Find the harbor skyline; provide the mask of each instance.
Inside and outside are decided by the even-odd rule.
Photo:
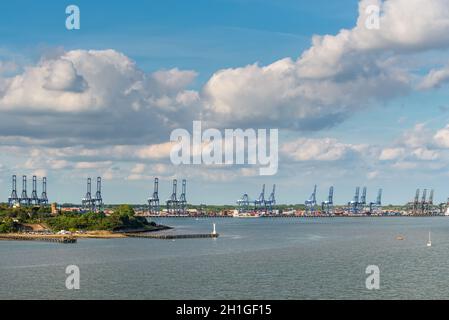
[[[1,12],[8,15],[1,28],[2,44],[0,50],[0,191],[4,198],[8,196],[10,176],[15,173],[45,176],[52,182],[50,191],[58,202],[77,202],[82,194],[84,180],[89,176],[103,176],[110,203],[140,203],[149,196],[154,176],[168,183],[176,176],[189,179],[191,201],[200,204],[207,189],[208,203],[230,204],[244,193],[257,194],[262,183],[279,185],[279,200],[285,203],[300,203],[316,183],[322,196],[330,185],[336,186],[335,202],[345,203],[357,186],[367,186],[369,190],[385,189],[384,202],[396,204],[410,201],[416,188],[434,188],[436,202],[446,202],[446,181],[449,174],[449,120],[445,71],[448,60],[448,43],[443,25],[429,25],[426,21],[447,21],[445,0],[435,0],[423,15],[419,1],[390,0],[385,2],[348,0],[340,3],[286,1],[281,5],[271,1],[202,1],[186,4],[173,1],[136,2],[124,9],[120,3],[102,5],[80,0],[82,22],[80,30],[66,30],[64,6],[24,2],[2,4]],[[176,129],[189,129],[196,120],[222,132],[227,129],[279,129],[279,171],[268,180],[258,175],[259,167],[248,165],[173,165],[170,161],[170,132]],[[379,30],[365,30],[366,7],[378,4],[382,15]],[[32,8],[35,15],[23,14],[22,6]],[[161,183],[161,194],[168,194],[171,187]],[[397,18],[393,12],[404,10],[408,14]],[[232,87],[232,83],[247,89],[246,93]],[[403,24],[405,34],[397,37]],[[104,11],[110,19],[99,18]]]
[[[61,1],[3,0],[0,9],[0,300],[114,300],[112,309],[99,306],[98,310],[117,310],[118,304],[137,300],[123,310],[148,314],[156,311],[169,318],[272,318],[305,310],[306,300],[355,300],[366,311],[360,300],[447,299],[449,286],[444,280],[449,240],[449,0],[203,0]],[[339,306],[344,316],[362,314],[347,303],[330,303],[332,310]]]

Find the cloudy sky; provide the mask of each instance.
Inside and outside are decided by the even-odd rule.
[[[384,188],[384,203],[403,203],[412,198],[416,188],[435,188],[436,202],[446,201],[449,191],[449,0],[355,0],[325,1],[274,0],[122,1],[77,1],[81,14],[81,29],[69,31],[65,27],[67,2],[17,1],[0,2],[0,194],[5,202],[10,192],[10,175],[47,175],[50,201],[79,202],[85,191],[85,178],[101,175],[104,180],[104,198],[109,203],[143,203],[152,191],[152,180],[156,175],[161,181],[161,199],[168,198],[171,178],[188,178],[188,199],[194,203],[233,203],[245,192],[255,199],[263,183],[277,185],[279,203],[303,203],[312,190],[314,184],[318,184],[318,201],[323,200],[330,185],[334,185],[336,202],[345,203],[351,199],[356,186],[367,186],[369,200],[374,200],[378,187]],[[171,130],[179,128],[191,129],[193,120],[201,120],[207,126],[223,130],[227,128],[279,128],[279,172],[274,176],[259,176],[259,171],[247,166],[173,166],[169,159]],[[381,14],[379,30],[366,28],[368,5],[378,5]]]

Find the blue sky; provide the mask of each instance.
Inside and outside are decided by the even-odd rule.
[[[431,77],[430,70],[443,70],[449,61],[447,34],[429,25],[429,36],[425,39],[415,30],[422,30],[420,18],[404,21],[393,20],[391,6],[401,8],[403,0],[380,2],[385,19],[381,36],[373,36],[357,27],[359,0],[331,1],[217,0],[171,1],[75,1],[81,11],[81,30],[68,31],[65,27],[65,7],[71,3],[48,1],[9,1],[0,3],[0,112],[4,114],[0,136],[0,169],[3,199],[8,197],[10,174],[48,174],[50,200],[77,202],[83,195],[86,176],[105,175],[104,198],[111,203],[143,203],[152,191],[152,176],[161,176],[161,198],[168,197],[171,178],[188,176],[189,200],[195,203],[232,203],[245,192],[256,198],[262,183],[278,185],[278,201],[284,203],[304,203],[315,183],[319,185],[319,199],[324,198],[330,184],[334,185],[337,203],[350,201],[356,186],[368,185],[369,198],[374,198],[378,188],[383,187],[385,203],[402,203],[412,198],[416,188],[434,188],[437,201],[445,201],[449,193],[445,184],[449,174],[445,129],[449,121],[449,107],[446,77]],[[270,125],[281,130],[280,144],[288,143],[281,156],[279,173],[275,177],[244,176],[236,169],[215,172],[209,168],[174,167],[165,159],[108,156],[108,152],[92,155],[92,150],[109,150],[118,146],[133,148],[162,144],[168,140],[168,131],[154,119],[160,107],[144,106],[153,109],[144,115],[132,115],[115,101],[128,102],[112,96],[117,87],[106,85],[100,96],[110,103],[91,107],[84,100],[65,113],[49,100],[54,91],[26,90],[31,98],[7,90],[13,77],[31,77],[27,70],[32,67],[48,73],[58,59],[72,62],[77,75],[84,78],[90,88],[100,88],[108,79],[94,78],[101,83],[96,87],[87,73],[97,74],[83,65],[89,50],[97,50],[105,61],[132,61],[136,66],[129,75],[121,71],[113,85],[120,85],[144,72],[148,77],[160,71],[180,70],[176,77],[183,78],[181,92],[194,92],[198,97],[189,108],[210,104],[215,112],[208,121],[219,121],[226,129],[235,126],[257,127]],[[276,97],[267,96],[266,115],[257,114],[257,91],[253,100],[248,98],[246,89],[222,93],[232,82],[247,81],[246,88],[261,86],[288,88],[275,95],[322,90],[311,98],[300,97],[280,103]],[[292,68],[298,68],[297,75],[301,80],[289,87],[296,76],[290,73],[289,84],[280,83],[286,78],[276,74],[260,83],[244,77],[285,58],[291,58],[293,62],[280,62]],[[447,0],[434,0],[434,4],[423,10],[413,0],[404,13],[426,13],[422,20],[448,21],[447,11],[438,9]],[[312,44],[313,35],[327,35],[339,41],[343,49],[330,60],[335,52],[324,45]],[[173,124],[191,129],[191,121],[199,115],[180,107],[173,117]],[[146,101],[174,95],[173,88],[159,88],[155,94],[151,86],[142,94]],[[224,116],[218,106],[228,96],[236,100],[235,109]],[[349,42],[337,36],[342,29],[351,30],[355,40]],[[311,48],[325,53],[322,57],[315,53],[303,61],[296,60]],[[216,87],[208,86],[221,69],[229,78],[221,79]],[[58,85],[57,91],[79,96],[77,89]],[[395,31],[406,25],[410,34],[398,35]],[[367,49],[361,40],[364,36],[374,45]],[[420,85],[425,79],[435,81],[424,89]],[[331,75],[324,75],[329,64],[327,59],[332,62]],[[309,87],[303,87],[303,81],[310,82],[309,72],[314,74]],[[248,100],[248,105],[237,106],[242,97]],[[299,125],[290,115],[301,115]],[[286,108],[290,116],[276,114]],[[255,70],[245,67],[257,63]],[[240,116],[242,108],[249,111]]]

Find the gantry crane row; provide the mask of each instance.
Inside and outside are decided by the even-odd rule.
[[[37,176],[33,175],[32,182],[32,192],[31,197],[28,197],[27,190],[27,176],[23,174],[22,181],[22,190],[20,198],[17,192],[17,175],[12,175],[12,189],[10,197],[8,199],[8,204],[11,208],[16,205],[26,205],[24,206],[32,205],[39,206],[48,204],[48,201],[46,193],[46,177],[43,178],[45,182],[43,186],[43,193],[46,197],[39,198],[37,190]]]

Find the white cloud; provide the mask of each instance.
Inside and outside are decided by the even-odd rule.
[[[123,54],[113,50],[74,50],[63,52],[60,56],[42,60],[34,66],[28,66],[20,73],[9,77],[0,75],[0,110],[2,114],[0,121],[0,136],[17,136],[16,128],[21,126],[27,128],[21,132],[21,137],[30,137],[58,145],[91,144],[102,143],[115,145],[139,142],[144,143],[156,139],[161,139],[161,135],[167,136],[172,129],[190,122],[197,117],[200,106],[198,93],[187,88],[196,78],[196,72],[176,69],[158,71],[154,73],[146,73],[139,69],[134,62]]]
[[[386,148],[382,150],[380,156],[379,155],[379,160],[385,161],[388,160],[393,160],[397,159],[401,157],[405,154],[405,149],[403,148]]]
[[[420,84],[420,88],[423,89],[428,89],[440,87],[443,84],[449,81],[449,66],[445,66],[445,67],[439,69],[435,69],[431,70],[421,82]]]
[[[417,159],[422,160],[434,160],[438,159],[440,155],[439,154],[438,152],[434,150],[430,150],[426,148],[418,148],[414,150],[413,151],[412,153]]]
[[[332,125],[342,120],[350,113],[366,106],[375,101],[382,101],[405,93],[412,89],[412,76],[409,70],[400,68],[400,59],[405,54],[448,47],[449,43],[449,0],[435,0],[425,4],[420,0],[391,0],[387,1],[363,0],[359,6],[359,16],[356,26],[351,30],[343,29],[336,35],[314,36],[311,48],[307,50],[295,61],[289,58],[282,59],[267,66],[249,65],[244,67],[220,70],[214,74],[205,86],[203,92],[206,113],[211,121],[216,120],[222,124],[237,123],[251,123],[255,125],[272,125],[300,129],[318,129]],[[370,30],[365,27],[366,16],[365,8],[373,3],[381,8],[380,30]]]
[[[146,167],[145,164],[139,163],[137,164],[132,168],[131,173],[136,174],[142,174],[145,170]]]
[[[379,175],[380,174],[379,171],[370,171],[372,172],[368,172],[367,177],[367,178],[371,180],[377,178]]]
[[[443,148],[449,148],[449,125],[446,126],[446,127],[437,131],[433,137],[437,145]]]
[[[342,159],[363,148],[360,146],[342,143],[335,139],[329,138],[321,138],[313,139],[299,138],[297,140],[285,143],[281,147],[280,151],[288,157],[297,161],[309,161],[313,160],[322,161],[334,161]]]
[[[100,169],[105,167],[109,167],[112,163],[111,161],[95,162],[91,162],[83,161],[81,162],[77,162],[75,165],[75,169]]]
[[[414,169],[418,167],[418,164],[414,162],[406,161],[399,161],[392,165],[393,168],[401,170],[407,170]]]

